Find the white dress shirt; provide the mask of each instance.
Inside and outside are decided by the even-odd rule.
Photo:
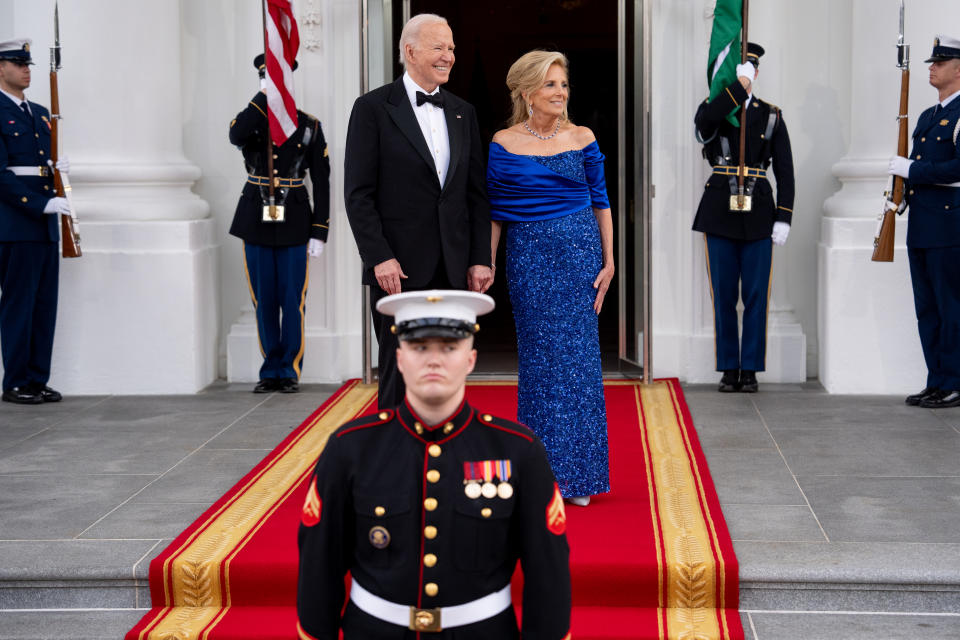
[[[941,106],[941,108],[944,108],[959,95],[960,95],[960,91],[957,91],[949,96],[939,103]]]
[[[443,109],[427,102],[417,107],[416,94],[419,91],[432,96],[440,91],[438,86],[433,92],[427,92],[413,81],[406,71],[403,76],[403,82],[412,107],[427,145],[433,157],[440,186],[444,184],[449,166],[450,156],[450,147],[447,127]]]

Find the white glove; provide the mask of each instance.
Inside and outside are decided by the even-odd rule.
[[[262,77],[262,78],[259,79],[259,86],[261,91],[265,91],[266,87],[266,79]]]
[[[751,82],[755,81],[756,73],[756,69],[752,63],[747,62],[736,65],[736,75],[739,77],[746,77]]]
[[[906,207],[906,199],[902,200],[898,207],[894,202],[890,200],[885,198],[885,202],[883,212],[885,213],[891,210],[895,210],[898,215],[904,211]]]
[[[790,230],[790,224],[778,221],[774,223],[771,236],[773,243],[778,246],[782,246],[786,243]]]
[[[63,174],[69,174],[70,167],[70,163],[69,158],[65,157],[59,158],[55,165],[55,168]],[[47,164],[52,168],[54,168],[54,165],[53,161],[48,159]]]
[[[890,159],[888,174],[895,175],[905,178],[909,178],[909,171],[913,161],[902,156],[895,156]]]
[[[69,215],[70,211],[67,199],[63,197],[54,197],[49,200],[42,213],[49,214]]]
[[[321,256],[325,247],[325,243],[319,239],[311,238],[308,242],[308,248],[307,246],[308,255],[315,258]]]

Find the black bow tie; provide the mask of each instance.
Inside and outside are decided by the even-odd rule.
[[[444,107],[444,101],[441,94],[437,93],[430,95],[417,91],[416,94],[416,102],[417,106],[420,106],[426,102],[430,103],[437,107],[442,108]]]

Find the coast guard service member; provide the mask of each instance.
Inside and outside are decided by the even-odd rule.
[[[898,156],[891,158],[889,172],[907,179],[906,199],[909,206],[907,246],[919,333],[928,373],[926,388],[906,398],[906,404],[928,408],[960,407],[960,147],[958,143],[960,124],[960,38],[937,36],[929,62],[929,83],[938,90],[939,102],[920,114],[913,135],[913,144],[909,158]]]
[[[327,146],[319,120],[298,109],[298,129],[280,146],[272,145],[276,203],[283,206],[284,214],[273,221],[264,213],[269,187],[266,139],[269,135],[265,92],[259,91],[230,124],[229,142],[241,148],[248,174],[229,233],[244,240],[245,267],[256,316],[261,351],[264,357],[254,393],[282,392],[298,393],[304,347],[304,326],[305,302],[308,280],[308,257],[320,257],[329,231],[329,162]],[[263,83],[265,58],[261,53],[253,60]],[[312,207],[304,180],[308,170],[313,192]]]
[[[695,116],[696,133],[704,144],[703,155],[713,167],[696,214],[693,229],[704,233],[715,318],[716,346],[716,369],[723,372],[718,390],[722,392],[757,392],[758,386],[755,372],[765,370],[766,330],[773,244],[784,246],[790,230],[795,189],[792,153],[787,128],[779,108],[756,97],[752,90],[764,49],[755,43],[748,43],[748,62],[738,65],[736,80],[712,100],[701,104]],[[731,210],[731,196],[738,193],[739,140],[741,131],[727,120],[727,115],[740,106],[747,110],[745,156],[745,191],[752,196],[752,205],[749,211]],[[742,296],[744,306],[741,336],[738,340],[737,301]],[[766,175],[771,163],[777,184],[776,199]]]
[[[471,407],[464,399],[465,381],[476,361],[472,335],[478,328],[476,316],[493,310],[493,299],[476,292],[431,290],[390,295],[378,301],[378,311],[393,316],[398,337],[397,364],[407,387],[402,405],[345,424],[330,436],[312,477],[299,532],[300,566],[298,590],[299,638],[336,640],[340,628],[346,640],[415,639],[500,640],[520,637],[511,602],[510,581],[518,559],[524,571],[522,637],[555,640],[569,638],[571,598],[564,504],[541,443],[530,429]],[[344,610],[344,574],[353,576],[348,602]]]
[[[20,404],[37,404],[61,401],[62,395],[46,385],[49,380],[58,296],[59,252],[59,214],[70,214],[66,198],[54,197],[53,173],[49,165],[51,146],[49,111],[41,105],[26,100],[24,93],[31,83],[31,39],[20,39],[0,43],[0,196],[0,342],[4,367],[2,400]],[[63,173],[69,173],[69,161],[62,156],[55,167]]]

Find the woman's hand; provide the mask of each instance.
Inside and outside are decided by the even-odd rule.
[[[612,261],[605,263],[595,279],[593,286],[597,291],[594,307],[595,313],[599,315],[603,304],[604,299],[614,275],[615,270]]]

